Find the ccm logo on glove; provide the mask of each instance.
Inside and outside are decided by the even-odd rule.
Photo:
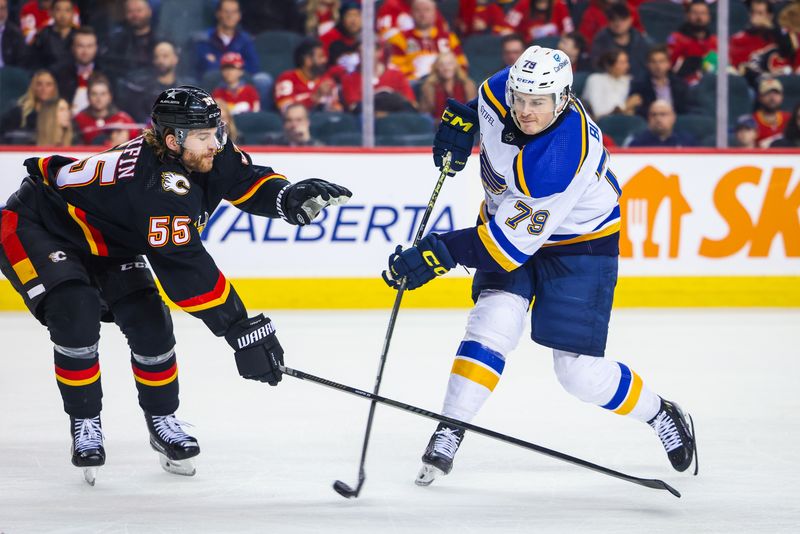
[[[442,121],[447,123],[454,127],[461,129],[463,132],[468,133],[474,126],[474,122],[465,122],[461,116],[457,115],[449,110],[445,109],[442,115]]]

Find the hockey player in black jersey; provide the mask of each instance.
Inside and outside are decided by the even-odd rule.
[[[242,377],[278,385],[283,353],[272,320],[262,315],[249,318],[244,304],[201,243],[200,235],[209,216],[224,198],[243,211],[300,225],[310,223],[325,207],[346,202],[352,194],[345,188],[317,178],[292,183],[271,168],[254,165],[249,156],[227,138],[218,106],[207,92],[187,85],[163,91],[153,106],[153,127],[131,141],[82,160],[58,156],[26,159],[28,175],[2,210],[0,267],[36,318],[48,328],[54,347],[55,373],[73,438],[73,464],[84,469],[86,480],[93,485],[96,469],[105,462],[100,416],[102,395],[98,351],[100,321],[115,322],[127,338],[140,405],[144,412],[151,443],[166,470],[185,475],[195,474],[190,458],[200,453],[196,439],[187,434],[174,414],[178,407],[178,375],[171,318],[144,260],[145,255],[168,297],[179,307],[202,320],[216,336],[224,336],[234,351],[237,368]]]

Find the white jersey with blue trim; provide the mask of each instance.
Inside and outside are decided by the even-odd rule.
[[[481,208],[481,225],[477,227],[479,240],[493,260],[505,270],[512,270],[523,264],[542,247],[556,247],[585,242],[609,236],[620,230],[619,200],[622,191],[609,167],[610,158],[602,143],[602,133],[585,111],[580,101],[575,97],[553,126],[534,136],[522,136],[523,140],[513,138],[522,132],[510,127],[510,111],[505,102],[505,85],[509,69],[503,69],[481,85],[478,98],[478,109],[480,124],[480,173],[485,192],[485,201]]]

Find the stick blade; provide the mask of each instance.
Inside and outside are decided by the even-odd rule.
[[[357,498],[359,493],[358,489],[355,490],[345,483],[337,479],[333,484],[333,488],[337,493],[346,498]]]

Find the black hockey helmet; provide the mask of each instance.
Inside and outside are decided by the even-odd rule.
[[[217,128],[218,132],[217,137],[220,144],[224,146],[225,130],[220,109],[215,101],[209,93],[200,88],[188,85],[182,85],[162,92],[157,98],[152,109],[151,117],[154,128],[159,137],[164,138],[167,129],[172,129],[175,133],[178,145],[182,145],[189,130],[198,129]]]

